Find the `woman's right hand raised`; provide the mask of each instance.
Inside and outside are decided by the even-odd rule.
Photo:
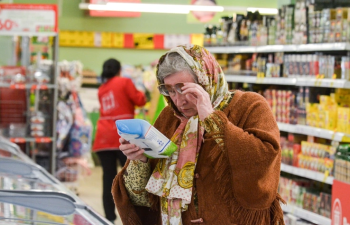
[[[119,139],[119,140],[121,144],[119,147],[119,148],[123,153],[129,160],[139,160],[145,163],[148,161],[147,157],[143,154],[145,151],[146,150],[142,149],[134,144],[130,144],[129,142],[122,138]]]

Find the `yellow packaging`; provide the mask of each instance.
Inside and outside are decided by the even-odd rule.
[[[318,127],[319,125],[319,121],[318,110],[319,104],[314,104],[308,103],[306,104],[307,118],[307,125],[315,127]]]
[[[345,95],[350,95],[350,89],[343,89],[339,88],[335,90],[337,91],[334,93],[338,94]]]
[[[335,104],[334,106],[329,107],[329,110],[325,111],[325,129],[331,130],[335,130],[337,127],[337,114],[338,108]]]
[[[321,128],[325,128],[326,114],[327,113],[323,110],[319,110],[318,113],[318,125],[317,127]]]
[[[340,132],[348,133],[350,130],[349,128],[348,130],[349,125],[350,113],[350,108],[344,107],[338,107],[338,121],[337,130]]]
[[[334,105],[335,105],[337,104],[336,100],[335,93],[331,93],[330,96],[331,100],[331,104]]]
[[[331,102],[331,97],[326,95],[321,95],[320,98],[320,104],[323,105],[329,105]]]

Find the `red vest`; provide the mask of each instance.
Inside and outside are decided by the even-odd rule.
[[[100,117],[97,123],[97,128],[96,135],[93,147],[93,151],[109,150],[113,150],[118,149],[120,144],[119,141],[120,136],[118,135],[115,123],[116,120],[123,119],[134,119],[134,114],[135,106],[141,106],[145,105],[146,101],[145,95],[141,92],[136,89],[131,79],[126,78],[122,77],[114,77],[109,80],[105,83],[101,85],[98,91],[98,96],[100,104]]]

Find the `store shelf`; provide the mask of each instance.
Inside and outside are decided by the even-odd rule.
[[[350,82],[345,80],[339,79],[324,79],[308,78],[304,77],[306,78],[297,78],[296,81],[296,86],[302,86],[317,87],[336,88],[345,88],[350,89]]]
[[[294,167],[283,163],[281,165],[281,171],[291,174],[310,179],[321,182],[333,185],[333,177],[326,177],[325,174],[318,172],[301,168]]]
[[[255,46],[226,46],[210,47],[206,47],[209,52],[213,53],[257,53],[280,52],[302,52],[325,51],[345,51],[350,50],[350,43],[320,43],[318,44],[314,44],[292,45],[277,45]]]
[[[282,205],[282,210],[287,213],[290,213],[294,215],[299,218],[303,219],[316,224],[323,225],[331,225],[331,219],[303,209],[292,205],[287,204],[289,205]]]
[[[52,89],[56,88],[56,85],[52,84],[13,84],[0,82],[0,87],[5,87],[13,89]]]
[[[340,79],[320,79],[303,77],[297,78],[277,78],[267,77],[259,78],[255,76],[233,75],[228,74],[225,79],[229,82],[247,83],[262,84],[282,85],[305,86],[314,87],[337,88],[343,88],[350,89],[350,81],[348,81]]]
[[[30,36],[28,37],[37,36],[43,36],[54,37],[58,35],[58,33],[54,32],[7,32],[5,33],[0,33],[0,36]]]
[[[282,131],[291,133],[295,133],[296,125],[289,124],[277,122],[278,126],[281,132]]]
[[[233,75],[226,75],[225,77],[228,82],[250,83],[263,84],[267,84],[286,85],[295,85],[296,83],[296,78],[269,78],[263,77],[265,78],[259,78],[255,76],[251,76]]]
[[[52,137],[36,137],[38,138],[30,137],[13,137],[8,139],[10,140],[10,141],[14,143],[24,143],[28,142],[43,143],[50,143],[55,139]]]
[[[324,129],[312,127],[304,125],[296,125],[281,123],[278,122],[278,126],[280,130],[281,131],[293,133],[308,135],[327,139],[342,142],[350,142],[350,134],[343,133],[339,132],[336,132]]]

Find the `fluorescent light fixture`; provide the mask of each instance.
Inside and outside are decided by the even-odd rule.
[[[270,14],[274,15],[278,14],[278,9],[274,8],[247,8],[247,11],[253,12],[257,11],[261,14]]]
[[[183,14],[187,14],[191,11],[197,11],[216,12],[220,12],[224,11],[224,7],[220,6],[208,6],[186,5],[182,5],[160,4],[155,4],[133,3],[124,3],[110,2],[106,4],[96,4],[80,3],[79,6],[80,9],[96,10],[103,11],[114,11],[135,12],[139,12],[162,13],[170,13]]]

